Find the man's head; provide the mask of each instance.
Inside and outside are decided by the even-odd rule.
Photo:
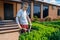
[[[25,2],[23,4],[23,10],[27,10],[28,6],[28,4],[29,3]]]

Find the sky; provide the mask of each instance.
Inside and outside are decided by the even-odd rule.
[[[57,4],[60,4],[60,0],[43,0],[46,2]]]
[[[38,0],[39,1],[43,1],[48,3],[60,5],[60,0]],[[37,1],[37,0],[36,0],[36,1]]]
[[[60,1],[60,0],[56,0],[56,1],[59,5]]]

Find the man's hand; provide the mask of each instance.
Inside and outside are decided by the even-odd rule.
[[[23,28],[19,25],[21,24],[18,24],[19,29],[21,29]]]
[[[30,23],[30,26],[32,26],[32,23]]]
[[[22,29],[27,31],[29,29],[23,28]]]

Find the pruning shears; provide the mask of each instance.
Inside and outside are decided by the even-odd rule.
[[[33,24],[29,24],[28,32],[30,33],[32,25]]]

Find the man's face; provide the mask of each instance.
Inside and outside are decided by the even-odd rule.
[[[24,4],[24,8],[23,6],[24,10],[27,10],[28,7],[29,6]]]

